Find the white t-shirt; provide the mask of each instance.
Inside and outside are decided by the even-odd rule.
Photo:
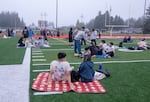
[[[108,47],[109,46],[105,43],[102,45],[104,49],[107,49]]]
[[[113,46],[110,47],[109,45],[107,48],[108,52],[112,51],[115,52],[115,47]]]
[[[94,39],[98,38],[97,37],[97,31],[93,31],[91,34],[91,40]]]
[[[50,71],[53,71],[54,73],[52,77],[53,80],[61,81],[62,80],[67,80],[67,78],[65,74],[66,70],[67,72],[71,71],[71,69],[70,64],[66,61],[62,62],[56,61],[52,61],[50,65]]]
[[[138,42],[138,46],[141,47],[147,47],[147,42],[143,41],[139,41],[141,42]]]
[[[79,30],[75,36],[75,38],[73,39],[77,40],[81,40],[83,37],[86,41],[86,36],[84,31]]]

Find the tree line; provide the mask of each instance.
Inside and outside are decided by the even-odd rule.
[[[129,27],[136,28],[142,28],[143,26],[143,22],[144,18],[142,17],[137,18],[139,19],[131,18],[125,20],[121,17],[119,15],[115,15],[114,17],[110,15],[110,14],[107,10],[106,12],[102,14],[101,11],[100,11],[96,17],[88,22],[86,25],[85,23],[86,27],[87,27],[91,29],[93,28],[98,29],[109,29],[105,26],[108,25],[128,25],[129,23]],[[112,29],[118,30],[123,29],[118,27]]]
[[[104,30],[102,29],[109,30],[109,27],[106,27],[106,25],[128,25],[129,22],[129,28],[141,28],[144,34],[150,34],[150,6],[149,6],[146,11],[146,15],[142,16],[137,19],[133,18],[131,18],[124,20],[123,18],[118,15],[114,16],[114,17],[110,15],[109,11],[106,11],[106,12],[102,14],[101,12],[101,10],[95,18],[91,20],[86,24],[82,23],[84,22],[79,22],[79,20],[77,20],[76,27],[83,26],[83,25],[90,29],[94,28],[97,29]],[[120,30],[123,28],[116,27],[112,29],[116,30]]]
[[[3,28],[15,27],[16,28],[21,28],[25,26],[25,24],[22,18],[21,20],[20,17],[19,18],[18,13],[14,12],[1,12],[0,15],[0,27]]]

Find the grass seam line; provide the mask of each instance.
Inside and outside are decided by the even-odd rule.
[[[63,92],[35,92],[32,94],[37,96],[38,95],[44,95],[57,94],[63,94]]]
[[[32,70],[32,72],[35,72],[33,73],[38,72],[47,72],[51,70],[49,69],[44,69],[42,70]]]
[[[106,63],[136,63],[140,62],[138,63],[143,62],[150,62],[150,60],[132,60],[128,61],[108,61],[96,62],[92,62],[95,64],[104,63],[108,64]],[[38,66],[51,65],[47,63],[43,64],[45,63],[41,64],[31,64],[34,66]],[[78,65],[82,63],[80,62],[76,62],[78,63],[69,63],[72,65]]]

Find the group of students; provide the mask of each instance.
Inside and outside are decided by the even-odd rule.
[[[90,52],[91,56],[94,58],[109,58],[114,57],[115,53],[115,48],[113,42],[109,42],[108,46],[105,40],[101,40],[100,44],[99,45],[95,45],[94,41],[93,43],[92,41],[90,46],[85,48],[85,52],[88,52],[86,51]]]
[[[60,52],[57,54],[58,60],[55,60],[51,62],[50,67],[50,71],[48,79],[48,84],[51,84],[53,80],[57,81],[61,81],[65,80],[68,81],[70,88],[73,89],[74,87],[72,83],[73,82],[77,81],[86,82],[90,82],[94,80],[94,75],[95,73],[94,68],[94,64],[91,60],[91,55],[88,53],[84,53],[84,55],[82,63],[81,62],[80,66],[76,72],[73,66],[72,68],[69,63],[66,59],[66,53],[62,52]]]
[[[105,41],[106,40],[102,40],[100,44],[98,46],[96,42],[97,36],[97,31],[94,29],[93,28],[91,32],[88,30],[84,28],[86,27],[84,27],[76,29],[73,33],[72,28],[70,29],[69,34],[69,42],[73,42],[74,39],[74,56],[78,56],[82,57],[83,55],[82,51],[81,53],[82,40],[86,40],[90,39],[91,44],[90,46],[85,48],[85,52],[90,51],[92,57],[100,58],[107,57],[113,57],[115,53],[115,50],[113,42],[110,42],[108,46]]]
[[[29,29],[26,27],[23,29],[22,36],[21,38],[20,36],[20,39],[18,41],[17,47],[50,47],[49,42],[48,44],[48,40],[46,36],[46,35],[41,36],[37,39],[36,39],[32,36],[34,36],[34,31],[33,33],[32,29],[27,30]]]
[[[143,39],[142,37],[141,41],[137,42],[137,47],[133,47],[133,46],[128,47],[129,50],[149,50],[150,48],[150,46],[144,37]],[[124,48],[123,44],[124,42],[123,41],[119,43],[119,48]],[[131,35],[129,38],[131,39]],[[132,40],[133,42],[133,39]]]
[[[88,40],[92,40],[90,41],[95,43],[96,46],[97,32],[95,29],[92,29],[91,33],[88,29],[85,29],[85,27],[81,27],[83,28],[78,28],[73,31],[72,27],[71,29],[70,27],[69,36],[69,43],[72,47],[73,43],[74,40],[74,55],[77,56],[81,54],[82,54],[81,49],[82,44],[84,43],[86,46],[86,41]]]

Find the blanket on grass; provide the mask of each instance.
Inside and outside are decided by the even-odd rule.
[[[71,90],[67,81],[54,81],[50,84],[49,85],[44,83],[47,83],[48,79],[48,77],[49,73],[43,72],[39,74],[36,79],[33,83],[32,85],[32,89],[37,91],[44,92],[69,92],[71,91],[79,93],[105,93],[106,91],[104,87],[102,86],[98,80],[95,80],[92,82],[85,83],[81,82],[75,82],[72,84],[76,87],[75,88],[74,90]]]
[[[127,52],[143,52],[145,50],[132,50],[125,48],[119,48],[118,51]]]

